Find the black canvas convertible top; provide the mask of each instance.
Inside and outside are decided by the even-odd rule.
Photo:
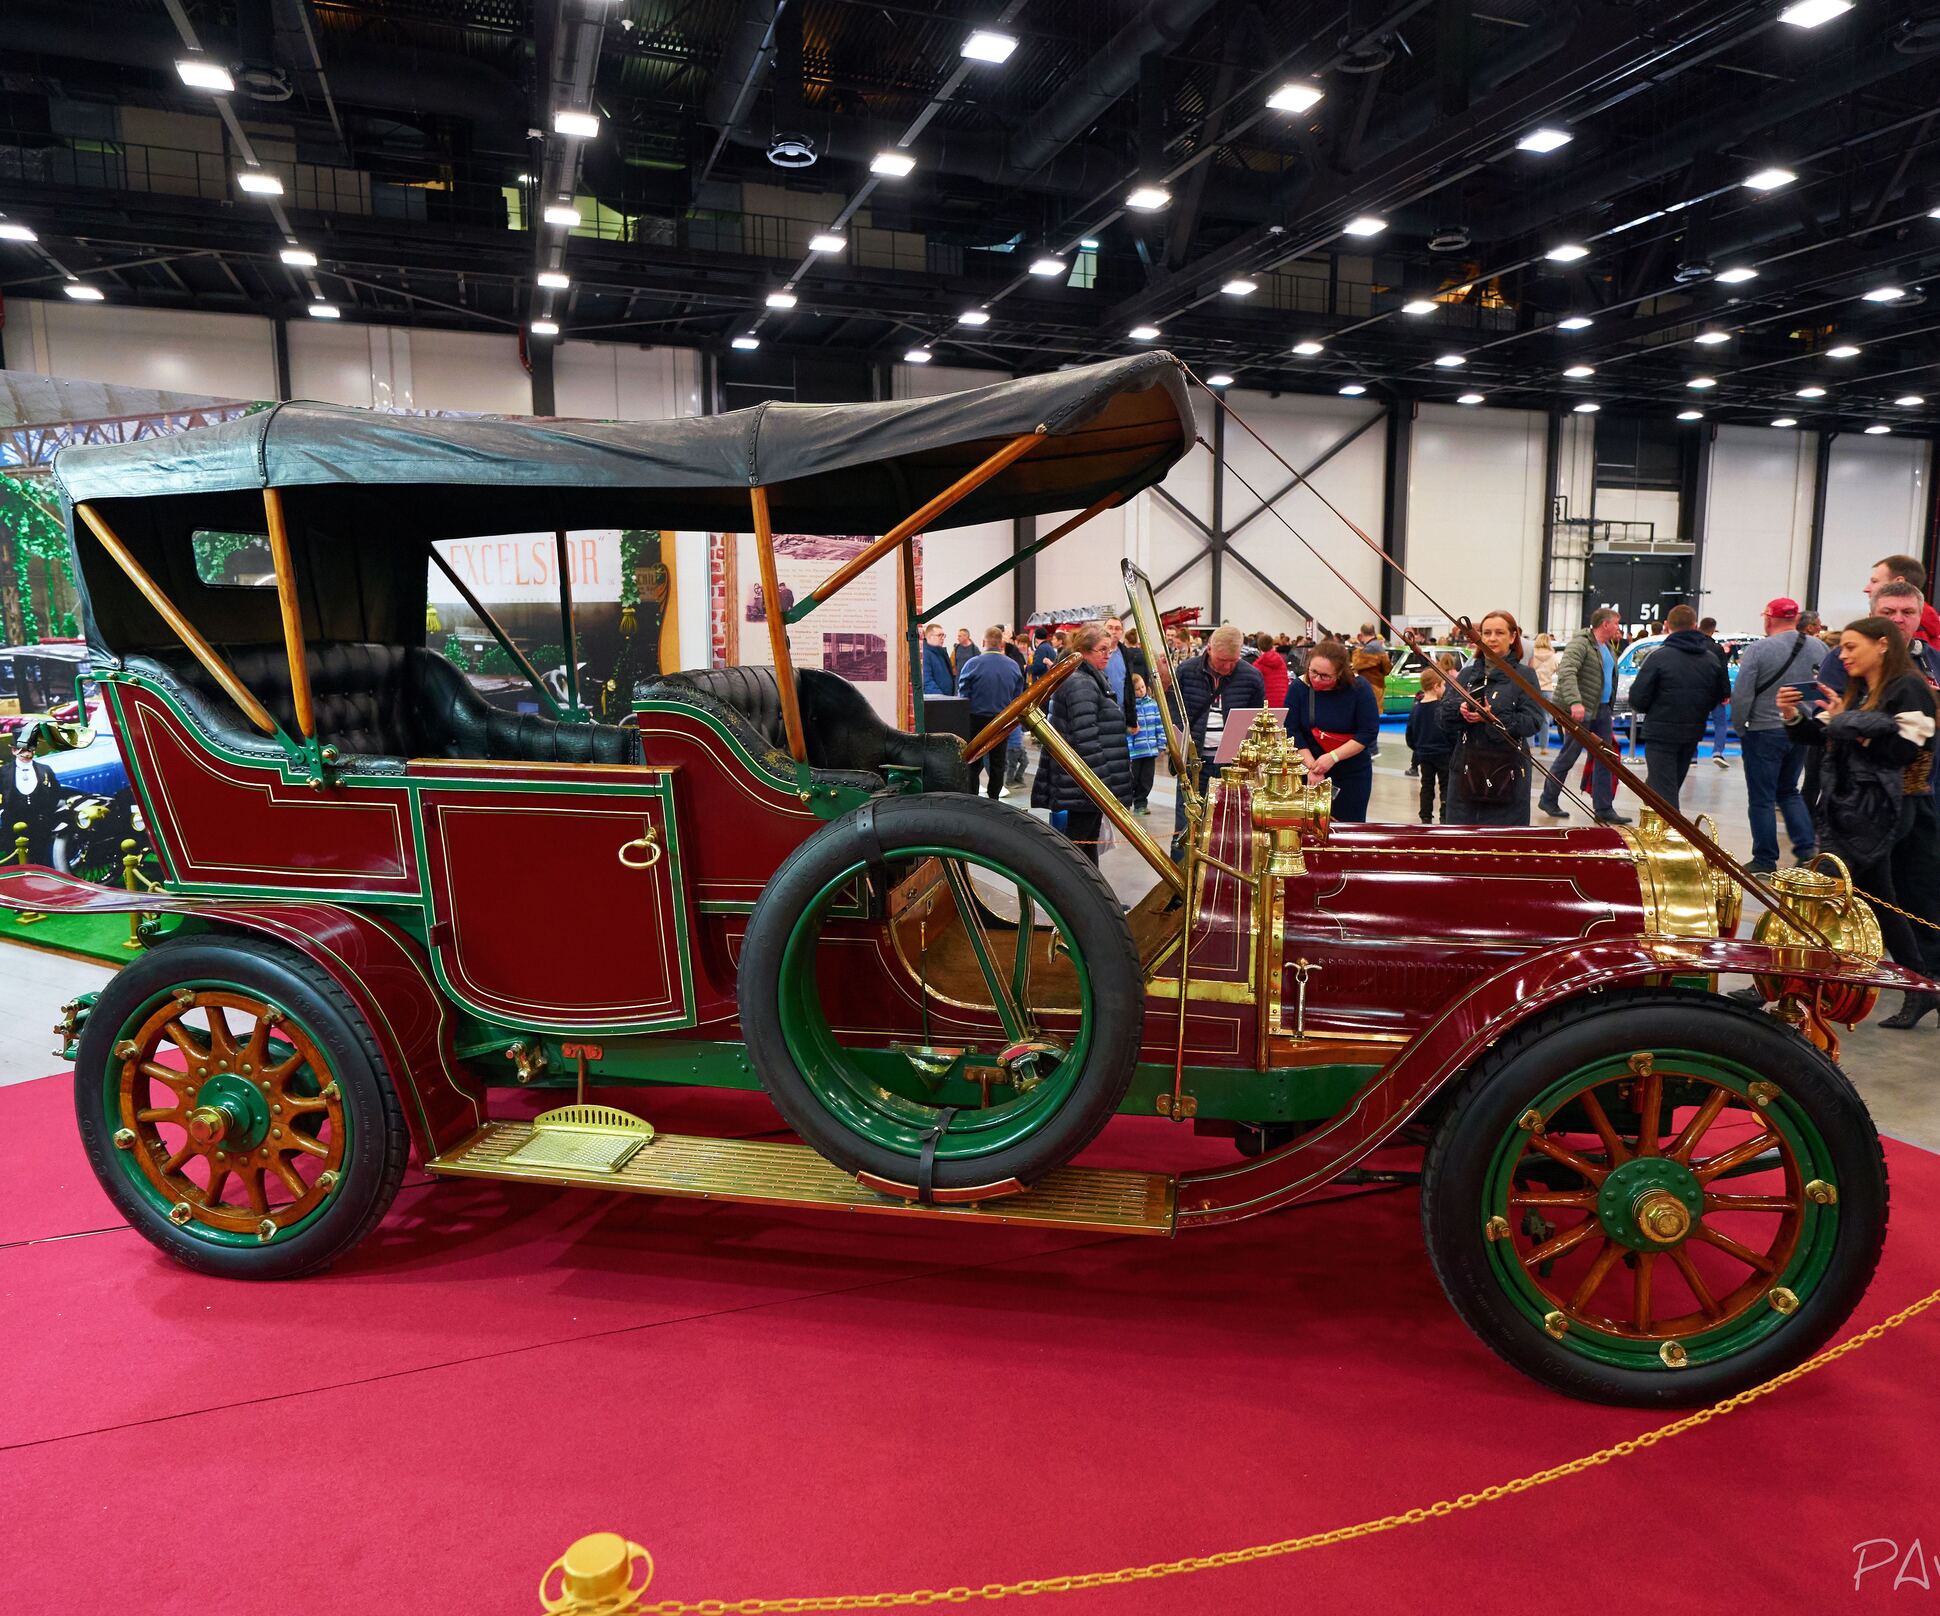
[[[381,527],[411,540],[560,527],[746,528],[750,487],[767,487],[775,531],[876,534],[892,527],[1016,436],[1042,431],[1045,441],[939,518],[938,528],[1081,508],[1115,489],[1128,494],[1157,482],[1193,443],[1194,427],[1181,366],[1170,353],[1154,352],[934,397],[847,405],[765,404],[723,415],[643,422],[412,416],[298,401],[165,439],[68,448],[56,459],[56,476],[69,500],[112,506],[130,501],[231,505],[236,494],[271,487],[294,491],[295,503],[340,532]]]

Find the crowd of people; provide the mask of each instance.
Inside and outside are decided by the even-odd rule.
[[[1716,621],[1680,604],[1663,619],[1663,640],[1645,655],[1628,693],[1650,790],[1675,808],[1707,735],[1714,764],[1728,769],[1727,738],[1736,730],[1746,782],[1754,875],[1778,870],[1780,825],[1796,862],[1836,853],[1860,888],[1896,907],[1876,906],[1891,958],[1933,978],[1940,970],[1940,823],[1933,788],[1940,624],[1919,560],[1898,554],[1878,561],[1867,581],[1868,613],[1833,631],[1789,597],[1766,604],[1762,637],[1733,650],[1720,643]],[[1393,651],[1370,623],[1355,634],[1243,634],[1237,626],[1166,630],[1181,711],[1209,786],[1229,716],[1266,708],[1280,713],[1310,780],[1331,779],[1335,820],[1361,822],[1368,816],[1385,690],[1398,651],[1419,673],[1420,688],[1406,720],[1407,774],[1419,780],[1420,822],[1499,827],[1531,824],[1532,810],[1566,820],[1562,795],[1581,766],[1583,744],[1569,734],[1539,773],[1555,726],[1530,686],[1613,751],[1625,630],[1617,611],[1600,607],[1560,650],[1546,633],[1526,639],[1513,612],[1492,610],[1475,625],[1487,655],[1429,654],[1413,629]],[[1121,803],[1148,814],[1164,740],[1151,667],[1134,630],[1114,616],[1064,629],[986,630],[982,640],[932,624],[924,631],[924,693],[966,696],[973,720],[985,723],[1069,651],[1083,659],[1054,695],[1050,722]],[[1100,810],[1048,753],[1030,786],[1032,806],[1047,809],[1094,862],[1105,834]],[[1020,731],[985,762],[988,795],[1020,789],[1028,767]],[[1615,773],[1599,762],[1589,769],[1590,814],[1599,822],[1622,826]],[[1885,1026],[1909,1029],[1940,1010],[1940,995],[1912,994]],[[1174,852],[1185,829],[1183,793],[1175,794]]]

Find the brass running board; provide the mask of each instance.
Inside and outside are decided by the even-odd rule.
[[[535,1137],[531,1123],[495,1122],[426,1165],[433,1174],[518,1181],[737,1202],[826,1208],[854,1212],[1073,1229],[1120,1234],[1169,1235],[1175,1230],[1176,1184],[1168,1175],[1076,1167],[1055,1169],[1028,1192],[972,1205],[927,1206],[875,1193],[803,1144],[658,1134],[614,1169],[535,1165],[510,1160]]]

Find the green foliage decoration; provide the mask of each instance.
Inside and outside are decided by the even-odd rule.
[[[4,544],[11,566],[28,644],[54,637],[72,637],[78,633],[78,624],[71,610],[54,613],[51,622],[42,623],[30,586],[30,562],[37,557],[56,570],[71,588],[74,582],[69,556],[67,537],[60,518],[33,483],[12,475],[0,472],[0,544]]]

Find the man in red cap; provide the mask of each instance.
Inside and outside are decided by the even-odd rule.
[[[1918,559],[1909,555],[1897,554],[1883,558],[1873,565],[1866,588],[1868,599],[1886,582],[1903,582],[1909,584],[1924,595],[1928,594],[1929,571]],[[1940,649],[1940,613],[1929,599],[1923,605],[1920,623],[1915,638],[1936,649]]]
[[[1822,642],[1799,631],[1800,606],[1794,599],[1779,597],[1764,607],[1765,637],[1743,649],[1732,697],[1732,722],[1741,737],[1753,855],[1747,868],[1755,873],[1771,873],[1778,867],[1777,815],[1782,813],[1794,857],[1803,862],[1816,851],[1816,833],[1810,813],[1799,791],[1800,760],[1777,708],[1776,691],[1788,685],[1810,688],[1826,650]]]

